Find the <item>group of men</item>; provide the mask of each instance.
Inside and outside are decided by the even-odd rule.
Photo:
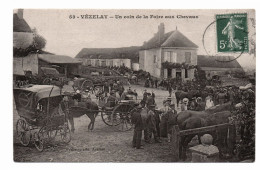
[[[164,100],[163,103],[163,108],[159,109],[160,110],[156,109],[156,104],[154,99],[155,95],[152,91],[152,94],[145,91],[144,93],[144,97],[137,109],[138,110],[134,112],[132,116],[132,122],[134,125],[134,131],[132,144],[134,148],[139,149],[143,149],[143,146],[141,144],[142,137],[142,133],[144,133],[144,141],[149,144],[153,143],[152,141],[152,137],[154,138],[154,142],[157,143],[161,143],[161,137],[168,137],[168,141],[170,142],[171,132],[171,128],[175,123],[176,125],[177,118],[176,120],[177,115],[174,104],[173,103],[172,105],[170,100]]]

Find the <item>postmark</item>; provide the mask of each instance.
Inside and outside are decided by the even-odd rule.
[[[232,52],[248,52],[248,38],[247,17],[247,13],[239,13],[235,14],[217,14],[216,17],[216,24],[217,44],[217,52],[229,53]]]

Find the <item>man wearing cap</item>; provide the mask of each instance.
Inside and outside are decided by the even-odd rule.
[[[85,101],[83,102],[87,101],[91,101],[91,97],[90,93],[88,89],[87,88],[83,94],[82,92],[82,101]]]
[[[134,132],[132,144],[134,148],[139,149],[143,149],[143,146],[141,144],[142,134],[142,130],[144,130],[144,126],[142,116],[141,117],[142,106],[140,106],[142,105],[138,106],[136,111],[132,114],[131,120],[134,125]]]
[[[147,118],[148,134],[148,138],[147,142],[150,143],[152,143],[151,139],[152,137],[152,133],[154,137],[156,143],[161,143],[160,139],[159,139],[156,127],[156,120],[155,109],[155,105],[149,105],[148,109],[149,109]]]

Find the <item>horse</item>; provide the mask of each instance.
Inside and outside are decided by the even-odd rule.
[[[180,112],[177,116],[177,125],[179,126],[180,130],[184,130],[198,128],[206,126],[210,126],[229,122],[229,117],[231,116],[231,112],[227,109],[229,109],[231,104],[227,102],[227,104],[222,105],[211,108],[204,111],[192,111],[188,110]],[[223,154],[222,148],[226,146],[227,146],[227,138],[228,128],[223,128],[225,129],[218,130],[210,134],[213,136],[213,142],[217,145],[220,150],[222,156]],[[180,158],[184,159],[185,161],[186,157],[186,153],[187,147],[192,138],[196,135],[198,135],[199,142],[200,144],[200,136],[206,133],[201,133],[197,134],[196,134],[184,136],[181,137],[180,149],[179,147]]]
[[[74,118],[76,118],[80,117],[84,115],[87,115],[91,121],[88,126],[88,130],[92,131],[94,128],[95,119],[99,112],[99,108],[97,104],[94,102],[93,101],[79,102],[75,106],[75,102],[71,99],[73,98],[65,96],[62,103],[63,107],[65,107],[66,112],[66,119],[69,120],[71,126],[71,130],[74,134],[75,129],[74,124]]]

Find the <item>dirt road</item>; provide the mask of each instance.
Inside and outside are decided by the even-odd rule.
[[[143,142],[144,146],[144,149],[139,150],[132,148],[131,144],[133,131],[124,132],[120,132],[112,127],[105,125],[99,114],[96,120],[94,131],[87,131],[87,126],[90,121],[86,115],[75,119],[75,132],[72,136],[72,141],[68,144],[61,143],[57,135],[57,140],[53,141],[51,146],[47,147],[43,152],[38,152],[32,143],[27,147],[22,147],[16,137],[15,128],[16,121],[19,117],[14,106],[14,161],[21,162],[171,162],[171,155],[169,145],[165,139],[160,143],[147,144]],[[156,97],[156,102],[159,108],[162,106],[162,101],[167,97],[168,93],[167,91],[157,89],[153,89]],[[142,98],[142,92],[145,88],[138,86],[132,86],[132,89],[136,89],[138,94],[138,98]],[[147,89],[150,93],[152,89]],[[125,87],[127,90],[128,86]]]

